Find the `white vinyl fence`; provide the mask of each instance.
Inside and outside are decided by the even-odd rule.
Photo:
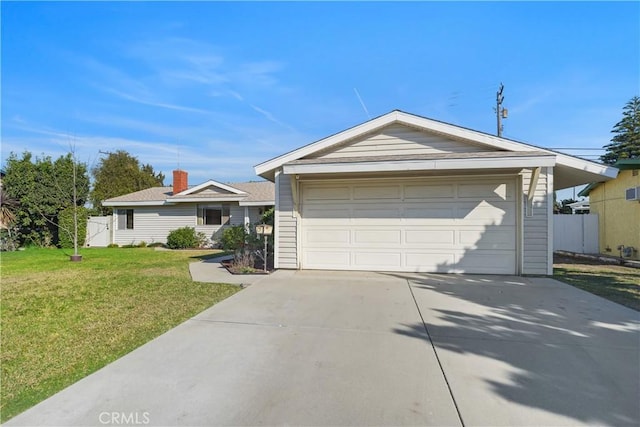
[[[579,214],[575,215],[567,214],[557,214],[553,215],[554,227],[554,251],[558,250],[567,251],[578,253],[599,253],[598,232],[598,214]]]
[[[88,217],[86,240],[86,246],[91,247],[106,247],[113,242],[111,238],[112,234],[110,229],[112,220],[112,216],[102,216],[98,217]]]

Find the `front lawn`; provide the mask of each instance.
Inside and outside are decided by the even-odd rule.
[[[608,264],[594,264],[590,261],[556,256],[554,262],[554,278],[579,288],[636,310],[640,311],[640,269]]]
[[[0,262],[2,289],[0,304],[2,349],[1,358],[0,422],[3,422],[163,333],[199,312],[237,292],[239,288],[232,285],[197,283],[191,281],[187,265],[216,251],[156,251],[151,248],[82,249],[83,262],[72,264],[66,251],[51,249],[29,249],[25,251],[1,253]]]

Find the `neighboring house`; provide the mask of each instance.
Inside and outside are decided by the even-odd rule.
[[[583,197],[589,196],[590,212],[598,214],[599,222],[599,249],[601,253],[619,256],[640,260],[640,159],[625,159],[617,162],[614,166],[620,171],[616,179],[600,183],[592,183],[578,194]]]
[[[156,187],[105,200],[102,205],[115,208],[111,227],[112,236],[111,241],[118,245],[160,242],[165,244],[169,231],[186,226],[194,227],[197,232],[203,232],[211,242],[218,240],[223,229],[228,226],[253,224],[259,221],[262,214],[275,205],[274,184],[268,181],[225,184],[211,180],[189,188],[187,171],[177,170],[173,173],[173,187]]]
[[[395,110],[364,123],[259,164],[255,168],[256,173],[276,184],[275,247],[275,267],[289,269],[319,269],[507,274],[552,274],[553,244],[553,191],[595,181],[604,181],[616,177],[616,169],[578,158]]]

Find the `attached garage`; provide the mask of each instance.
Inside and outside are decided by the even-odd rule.
[[[276,183],[275,241],[275,267],[285,269],[310,269],[493,274],[552,274],[553,246],[553,191],[585,183],[608,180],[616,176],[617,171],[613,168],[540,148],[398,111],[394,111],[255,166],[256,174]]]
[[[393,179],[327,182],[323,181],[303,182],[301,193],[301,268],[309,269],[429,272],[458,272],[516,274],[516,180],[512,177],[477,177],[473,179],[461,178],[403,180]]]

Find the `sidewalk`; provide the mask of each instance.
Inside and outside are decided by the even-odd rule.
[[[196,282],[237,284],[244,287],[257,282],[269,276],[266,274],[253,274],[235,275],[230,273],[220,262],[232,259],[232,256],[221,257],[214,258],[198,262],[190,263],[189,268],[192,280]]]

